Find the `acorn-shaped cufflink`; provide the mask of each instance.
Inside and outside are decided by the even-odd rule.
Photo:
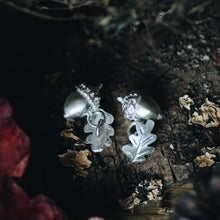
[[[124,116],[133,122],[129,126],[128,131],[127,131],[130,142],[122,147],[122,150],[132,162],[142,162],[145,160],[145,156],[154,152],[154,147],[148,146],[152,143],[157,139],[157,135],[150,133],[153,129],[155,122],[151,119],[157,120],[162,118],[160,107],[158,105],[153,99],[147,96],[142,96],[137,92],[131,92],[123,98],[118,96],[117,100],[122,103],[122,109]],[[131,130],[135,125],[135,132],[132,134]]]
[[[110,114],[104,111],[103,109],[99,108],[101,99],[99,95],[99,91],[101,86],[93,90],[84,84],[80,84],[80,85],[76,87],[75,91],[69,94],[64,104],[64,118],[68,119],[73,117],[73,119],[87,117],[87,123],[84,128],[84,133],[90,133],[86,139],[86,143],[91,144],[91,148],[93,152],[101,152],[105,146],[111,146],[112,142],[110,136],[114,136],[114,129],[110,125],[114,122],[114,117]]]

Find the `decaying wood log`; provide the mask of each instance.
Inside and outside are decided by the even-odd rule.
[[[219,104],[220,86],[220,78],[216,69],[212,62],[201,62],[199,66],[189,66],[186,68],[187,63],[183,63],[184,68],[172,67],[167,68],[168,63],[162,63],[160,67],[160,72],[155,73],[138,73],[122,84],[117,84],[111,87],[111,98],[104,102],[109,104],[108,109],[114,114],[115,120],[113,125],[115,129],[115,135],[112,147],[105,148],[103,152],[96,154],[92,153],[91,166],[88,170],[89,174],[80,184],[84,184],[84,192],[89,194],[91,188],[96,196],[104,194],[109,200],[116,200],[125,199],[124,202],[128,209],[139,203],[149,200],[149,191],[147,187],[142,191],[137,187],[144,181],[148,184],[147,182],[161,180],[162,186],[162,191],[169,189],[173,185],[178,185],[191,180],[195,173],[199,172],[198,164],[195,160],[197,156],[203,155],[202,149],[204,146],[217,148],[219,137],[219,127],[212,127],[208,129],[195,123],[189,123],[190,114],[196,110],[198,111],[199,106],[204,103],[207,97]],[[153,145],[155,148],[155,152],[147,156],[145,162],[139,163],[131,163],[128,158],[124,155],[121,149],[123,145],[128,143],[127,129],[130,123],[123,115],[121,105],[116,99],[119,96],[125,96],[129,91],[135,89],[151,95],[158,102],[162,109],[164,118],[160,121],[156,121],[156,126],[152,133],[157,134],[158,140]],[[190,110],[179,105],[179,98],[188,93],[193,100],[194,107]],[[220,160],[217,152],[210,166]],[[103,99],[109,96],[104,94]],[[131,199],[125,200],[131,196]],[[175,59],[175,56],[170,58]],[[167,67],[165,72],[164,67]]]
[[[79,189],[83,198],[96,198],[96,202],[94,206],[99,206],[105,199],[105,205],[108,206],[119,201],[126,203],[121,205],[128,209],[132,207],[136,204],[142,204],[151,198],[154,199],[154,194],[149,190],[149,186],[157,187],[152,182],[161,181],[162,185],[161,194],[174,185],[180,185],[187,181],[191,181],[193,176],[199,173],[201,169],[195,159],[199,156],[204,155],[204,146],[209,153],[208,148],[212,147],[217,148],[219,141],[219,127],[214,123],[212,127],[207,128],[197,123],[188,123],[195,112],[202,114],[200,106],[205,103],[207,98],[214,103],[210,109],[219,121],[218,107],[220,103],[220,77],[215,63],[211,60],[212,54],[218,53],[216,47],[211,47],[204,42],[206,50],[199,51],[201,41],[193,42],[193,51],[190,39],[186,39],[186,43],[182,44],[179,40],[175,47],[171,44],[159,50],[160,57],[160,61],[150,60],[144,57],[145,62],[140,61],[134,64],[122,63],[115,74],[109,77],[110,81],[106,81],[103,76],[99,75],[104,82],[104,86],[109,88],[101,92],[103,105],[106,110],[114,115],[115,119],[113,126],[115,130],[115,134],[112,146],[104,149],[102,153],[93,153],[89,158],[91,165],[87,170],[88,174],[86,178],[78,178],[78,181],[73,184],[75,190]],[[121,149],[124,144],[128,143],[127,129],[130,121],[124,118],[121,108],[121,104],[115,99],[119,96],[125,96],[130,90],[138,90],[154,98],[161,107],[163,114],[163,120],[157,121],[153,133],[157,134],[158,138],[156,142],[152,144],[155,148],[155,153],[146,156],[146,162],[138,163],[131,163],[128,158],[124,155]],[[67,145],[63,146],[63,149],[70,147],[77,151],[84,149],[91,149],[83,143],[74,146],[75,140],[69,140]],[[83,122],[79,121],[69,127],[78,130],[73,134],[85,139],[82,132]],[[192,100],[189,108],[179,104],[179,99],[187,94]],[[214,166],[220,159],[217,150],[212,162],[207,164]],[[65,96],[74,89],[74,85],[65,90]],[[215,39],[212,44],[216,45]],[[208,117],[213,114],[207,113]],[[211,116],[208,120],[213,120]],[[154,188],[157,192],[159,188]],[[203,169],[207,169],[210,167],[205,167]]]

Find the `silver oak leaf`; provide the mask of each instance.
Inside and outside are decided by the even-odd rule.
[[[93,127],[88,124],[85,125],[84,130],[85,133],[91,133],[91,134],[87,136],[86,141],[89,144],[91,144],[91,148],[93,152],[100,152],[103,150],[104,146],[109,147],[112,145],[112,141],[110,137],[114,135],[114,129],[108,124],[112,124],[114,120],[114,117],[110,114],[102,110],[105,116],[105,120],[103,124],[99,127],[99,135],[97,135],[97,128]]]
[[[150,147],[149,145],[154,142],[156,141],[157,137],[156,135],[151,133],[151,132],[153,129],[155,123],[151,120],[147,120],[145,124],[141,122],[136,122],[136,133],[134,134],[129,135],[129,140],[132,142],[128,144],[123,146],[122,149],[123,151],[129,159],[133,162],[142,162],[145,160],[145,156],[154,152],[154,147]]]

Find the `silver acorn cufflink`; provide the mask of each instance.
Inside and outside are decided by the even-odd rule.
[[[154,147],[148,145],[156,141],[157,137],[156,135],[151,133],[154,127],[155,123],[152,119],[157,120],[162,118],[160,108],[154,100],[148,96],[146,97],[141,96],[138,92],[132,92],[123,98],[118,96],[117,100],[122,104],[122,109],[124,116],[133,122],[129,126],[127,132],[129,136],[130,143],[123,146],[122,150],[129,159],[133,162],[142,162],[145,160],[145,156],[150,154],[154,152]],[[135,127],[134,132],[131,132],[133,127]]]
[[[74,119],[86,117],[87,123],[84,128],[84,132],[89,134],[86,139],[86,144],[91,144],[91,148],[93,152],[100,152],[103,150],[104,146],[108,147],[112,145],[112,141],[110,137],[114,135],[114,129],[110,125],[114,122],[114,117],[100,108],[100,101],[101,99],[99,95],[99,90],[101,89],[101,85],[96,91],[92,91],[89,87],[83,84],[78,85],[80,86],[76,86],[76,90],[74,92],[70,93],[66,100],[64,104],[64,118],[69,119]]]

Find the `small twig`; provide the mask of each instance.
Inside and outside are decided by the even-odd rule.
[[[190,10],[188,14],[190,15],[202,9],[204,10],[204,8],[208,6],[212,1],[212,0],[211,1],[209,0],[207,1],[206,1],[194,7]]]
[[[86,16],[85,14],[75,13],[72,15],[68,17],[56,17],[45,14],[41,12],[36,11],[22,6],[15,4],[15,3],[4,0],[0,0],[0,3],[2,3],[6,5],[10,6],[23,12],[29,14],[42,18],[47,20],[60,21],[69,21],[78,20],[87,19],[91,19],[91,16]],[[67,10],[71,11],[70,9]]]

